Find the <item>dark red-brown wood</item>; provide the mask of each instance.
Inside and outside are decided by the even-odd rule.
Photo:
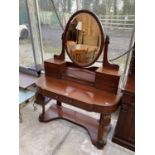
[[[88,125],[86,125],[90,123],[86,121],[83,123],[78,122],[81,126],[85,124],[84,128],[88,130],[90,136],[93,144],[99,148],[102,148],[106,142],[107,133],[108,127],[110,123],[110,118],[108,118],[117,108],[121,98],[121,94],[117,93],[120,76],[120,72],[114,69],[93,67],[94,68],[78,68],[71,63],[69,63],[63,60],[57,59],[49,59],[44,62],[45,70],[45,75],[41,76],[36,82],[37,90],[37,94],[36,98],[42,105],[42,113],[40,119],[42,122],[51,121],[54,119],[48,117],[52,115],[53,111],[54,110],[50,110],[45,113],[45,98],[48,97],[52,99],[57,99],[57,105],[61,106],[61,102],[63,102],[80,108],[89,111],[96,112],[100,113],[101,117],[97,126],[94,126],[96,132],[91,132]],[[72,118],[71,122],[78,121]],[[67,116],[62,116],[62,118],[65,118]],[[68,117],[67,120],[71,120]],[[73,116],[68,116],[71,117]],[[82,117],[84,116],[79,116]],[[87,120],[89,119],[84,119]]]
[[[119,116],[115,130],[112,141],[118,144],[134,151],[135,149],[135,51],[133,50],[131,62],[130,63],[129,72],[126,84],[123,90],[122,89],[123,95],[121,103],[121,107],[120,111]]]
[[[81,12],[88,12],[95,18],[98,23],[102,33],[101,36],[101,45],[99,54],[103,53],[103,46],[104,48],[103,66],[101,63],[101,67],[91,66],[84,68],[82,68],[87,66],[79,66],[78,64],[66,61],[65,58],[65,41],[66,29],[62,36],[62,50],[60,55],[56,55],[52,58],[44,61],[45,75],[43,75],[36,81],[37,91],[36,95],[36,99],[42,106],[42,112],[39,118],[40,122],[47,122],[51,121],[55,119],[64,119],[70,121],[79,125],[87,129],[93,144],[99,149],[103,148],[103,147],[106,142],[107,135],[110,128],[111,113],[115,111],[117,108],[121,99],[122,94],[118,92],[118,87],[120,78],[119,65],[110,64],[108,61],[108,51],[109,37],[103,38],[103,31],[100,23],[96,16],[88,11],[85,10],[76,12],[70,19],[66,28],[67,30],[69,23],[74,16]],[[62,102],[88,111],[100,113],[100,119],[96,120],[92,118],[71,110],[72,109],[67,109],[62,106]],[[57,100],[56,106],[52,106],[45,112],[45,105],[46,97]],[[89,65],[94,64],[95,60],[89,64]]]
[[[63,119],[71,122],[84,128],[88,131],[88,133],[90,136],[92,143],[96,146],[101,149],[106,143],[107,136],[109,131],[110,131],[111,127],[110,122],[109,120],[111,116],[109,115],[103,115],[102,113],[100,120],[95,119],[80,113],[76,111],[74,111],[59,105],[52,105],[46,112],[44,116],[40,115],[39,120],[42,122],[47,122],[52,121],[58,119]]]
[[[42,122],[48,122],[53,120],[54,119],[59,118],[63,118],[67,120],[71,121],[87,129],[91,138],[92,142],[95,146],[100,149],[103,148],[103,147],[106,142],[107,134],[110,128],[110,119],[111,113],[115,111],[121,98],[121,94],[117,94],[102,90],[103,89],[98,89],[93,86],[87,85],[86,83],[82,85],[82,84],[77,82],[64,80],[65,79],[55,79],[57,78],[50,76],[44,75],[38,79],[36,83],[37,87],[37,92],[38,94],[36,100],[37,98],[41,104],[42,102],[42,113],[39,120]],[[94,121],[94,119],[90,118],[87,116],[81,115],[76,113],[76,116],[78,116],[78,121],[77,122],[77,118],[73,117],[73,113],[75,116],[75,113],[71,110],[67,110],[62,107],[60,108],[62,102],[63,102],[80,108],[89,111],[95,112],[99,112],[101,116],[100,120]],[[47,111],[45,111],[45,97],[48,97],[57,100],[57,104],[59,108],[59,109],[55,110],[51,108]],[[91,130],[89,125],[91,121],[93,123],[93,131]],[[60,109],[66,114],[60,116]],[[53,111],[57,112],[57,117],[53,115]],[[94,125],[96,121],[98,125]],[[81,119],[79,119],[80,116]]]
[[[105,42],[105,40],[106,36],[104,31],[103,31],[101,23],[97,16],[92,12],[88,10],[78,10],[80,11],[76,11],[69,19],[66,25],[64,32],[62,36],[62,50],[60,55],[57,55],[53,56],[57,59],[59,59],[64,60],[65,58],[65,51],[67,51],[67,53],[70,58],[74,63],[75,65],[83,67],[87,67],[93,64],[98,58],[102,52]],[[73,60],[73,59],[68,51],[66,46],[67,36],[67,32],[69,28],[69,24],[70,25],[72,20],[79,14],[81,13],[85,13],[88,14],[94,18],[98,25],[100,30],[101,38],[101,43],[100,45],[98,54],[95,59],[91,62],[87,64],[83,65],[81,63],[81,65]]]

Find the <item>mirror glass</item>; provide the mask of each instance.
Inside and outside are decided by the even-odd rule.
[[[73,16],[72,16],[66,28],[65,39],[65,46],[68,54],[72,61],[76,64],[80,66],[88,66],[93,63],[95,62],[95,61],[99,56],[101,54],[104,42],[104,37],[101,25],[97,18],[93,13],[85,12],[80,12]]]

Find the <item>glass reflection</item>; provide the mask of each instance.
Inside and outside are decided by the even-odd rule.
[[[68,52],[73,61],[80,65],[86,65],[92,63],[99,53],[101,41],[101,34],[100,29],[96,20],[94,17],[87,13],[78,13],[80,14],[76,15],[70,23],[66,34],[66,43]]]

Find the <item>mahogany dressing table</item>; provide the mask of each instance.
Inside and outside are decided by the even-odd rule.
[[[110,123],[111,117],[111,113],[115,111],[117,108],[121,98],[121,94],[118,91],[118,86],[120,77],[119,66],[114,64],[110,64],[107,57],[108,51],[109,37],[105,33],[102,28],[100,22],[95,14],[89,11],[85,10],[80,10],[73,14],[70,18],[66,26],[66,28],[62,36],[62,50],[60,55],[56,55],[52,58],[44,61],[45,75],[42,75],[36,82],[37,90],[36,97],[36,101],[42,105],[42,112],[39,117],[39,122],[48,122],[57,119],[64,119],[85,128],[90,136],[92,142],[97,148],[101,149],[106,143],[107,135],[111,127]],[[77,44],[87,44],[88,46],[92,46],[88,43],[94,43],[91,45],[96,47],[96,54],[87,61],[78,62],[78,59],[76,59],[71,55],[71,51],[67,44],[68,41],[73,41]],[[85,115],[67,108],[63,107],[62,102],[91,112],[95,112],[100,113],[100,119],[98,120]],[[73,39],[70,31],[75,30],[70,28],[75,20],[82,23],[82,28],[85,32],[78,32],[78,38],[75,34]],[[45,112],[45,98],[47,97],[57,100],[57,104],[52,106]],[[100,68],[92,65],[99,57],[103,52],[103,63]],[[65,60],[65,55],[66,51],[72,62],[70,62]],[[85,38],[90,39],[87,43],[83,43],[83,40],[87,40]],[[91,38],[98,38],[97,42]],[[87,56],[82,58],[88,58],[90,55],[85,55]],[[74,45],[72,48],[75,49]]]

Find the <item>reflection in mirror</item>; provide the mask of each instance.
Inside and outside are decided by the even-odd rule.
[[[65,42],[67,49],[67,51],[72,61],[81,66],[84,66],[90,64],[98,57],[100,53],[101,37],[101,30],[96,20],[92,15],[88,13],[83,12],[78,14],[71,20],[67,29],[65,41],[67,42]]]

